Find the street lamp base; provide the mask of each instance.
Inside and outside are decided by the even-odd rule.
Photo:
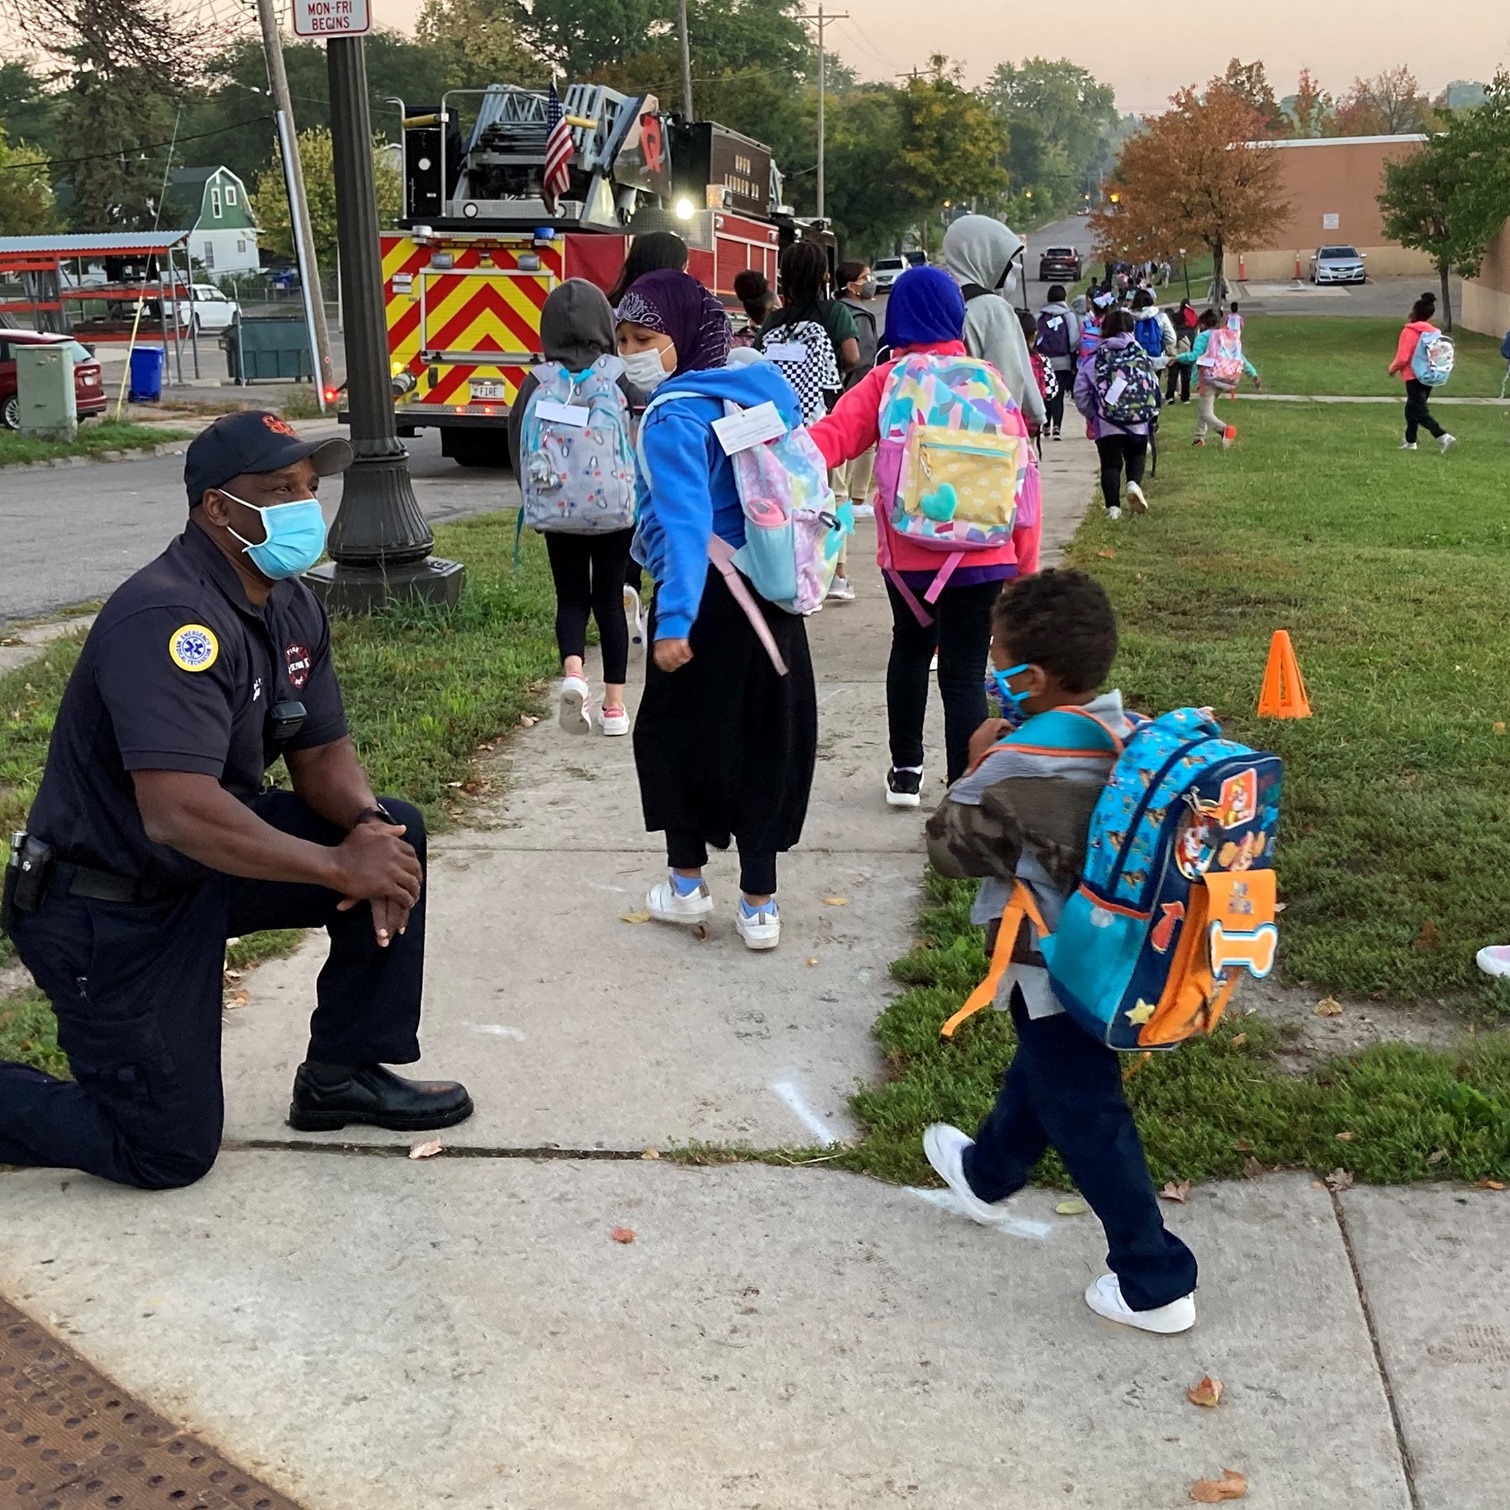
[[[457,605],[466,577],[464,564],[430,556],[418,561],[372,566],[353,566],[327,562],[304,574],[302,579],[332,614],[368,614],[396,600],[414,599],[451,608]]]

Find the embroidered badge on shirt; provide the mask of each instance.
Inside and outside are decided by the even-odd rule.
[[[295,690],[302,690],[307,683],[312,667],[312,659],[310,651],[302,644],[294,643],[287,646],[285,652],[286,667],[289,680]]]
[[[218,658],[219,648],[217,637],[208,627],[198,624],[187,624],[174,631],[169,640],[169,654],[175,665],[187,672],[202,672],[212,667]]]

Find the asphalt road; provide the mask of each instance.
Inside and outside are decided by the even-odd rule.
[[[182,528],[186,513],[181,454],[67,468],[13,470],[0,474],[0,622],[43,615],[62,606],[108,596],[127,576],[155,557]],[[507,471],[460,467],[440,455],[438,434],[430,430],[408,442],[416,496],[427,519],[433,523],[498,508],[518,501],[518,491]],[[330,479],[321,490],[329,519],[340,502],[340,479]],[[332,423],[328,433],[344,433]]]

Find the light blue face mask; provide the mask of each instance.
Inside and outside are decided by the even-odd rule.
[[[244,553],[264,576],[275,581],[297,576],[313,567],[323,556],[326,544],[326,527],[319,501],[314,498],[264,507],[257,506],[219,489],[225,496],[257,512],[263,520],[265,540],[255,544],[247,541],[232,528],[228,531],[245,546]]]
[[[993,670],[990,675],[996,695],[1000,698],[1002,718],[1016,727],[1024,723],[1027,716],[1023,706],[1027,699],[1032,696],[1031,692],[1016,692],[1009,687],[1009,679],[1028,670],[1030,663],[1023,663],[1005,670]]]

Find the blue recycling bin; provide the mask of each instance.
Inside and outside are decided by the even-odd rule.
[[[129,398],[131,402],[159,402],[161,398],[165,363],[165,352],[163,347],[137,347],[130,353],[129,370]]]

